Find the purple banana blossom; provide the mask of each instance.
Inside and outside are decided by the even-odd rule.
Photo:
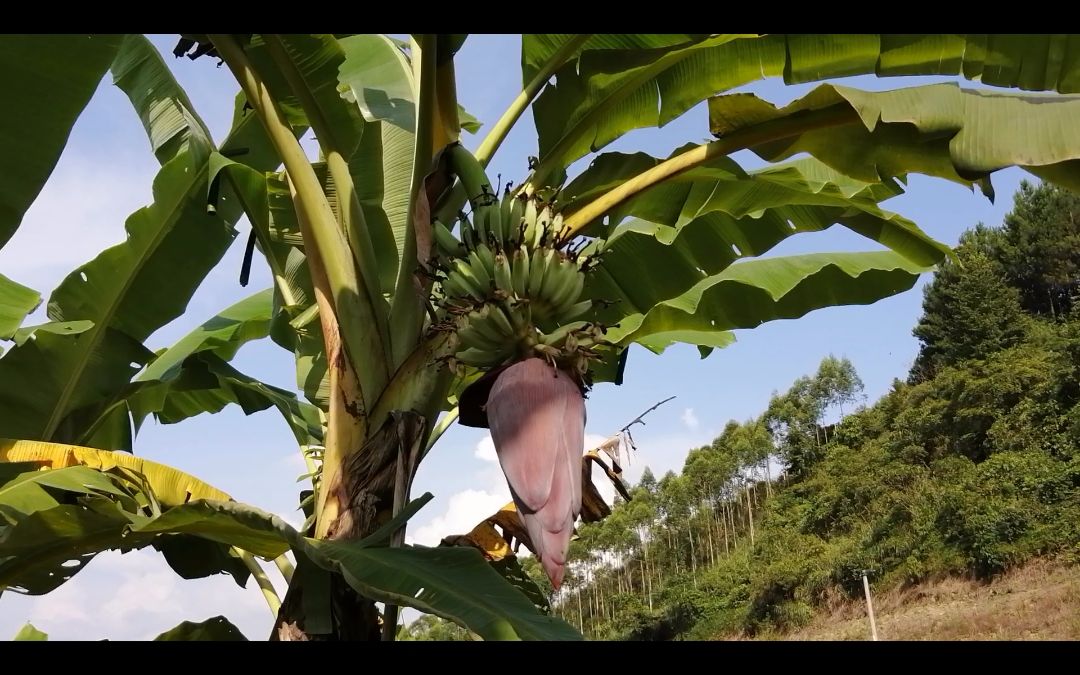
[[[497,454],[513,498],[536,553],[555,589],[561,586],[570,540],[581,508],[582,492],[581,465],[584,448],[585,407],[582,391],[567,373],[556,369],[543,359],[530,358],[511,366],[498,375],[487,399],[486,414]]]

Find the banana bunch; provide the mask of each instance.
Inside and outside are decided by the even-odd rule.
[[[488,369],[534,352],[584,373],[591,348],[602,343],[603,333],[596,325],[583,321],[571,322],[592,309],[592,301],[581,299],[585,284],[585,260],[567,250],[568,238],[562,215],[554,206],[535,197],[514,196],[507,190],[501,200],[487,192],[473,203],[472,219],[462,214],[458,223],[460,240],[443,222],[435,221],[433,236],[437,251],[437,264],[446,275],[439,278],[442,305],[459,317],[457,327],[461,348],[454,358],[464,364]]]

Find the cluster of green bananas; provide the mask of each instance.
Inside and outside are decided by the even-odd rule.
[[[459,221],[460,240],[440,221],[433,224],[438,263],[445,275],[440,280],[442,304],[459,317],[457,327],[461,347],[454,358],[464,364],[487,369],[534,352],[584,373],[589,358],[596,355],[588,350],[603,342],[602,329],[586,321],[570,322],[590,310],[593,302],[581,299],[585,283],[584,259],[568,250],[562,214],[550,203],[544,203],[537,197],[514,196],[507,191],[501,200],[490,194],[475,201],[471,220],[463,215]]]

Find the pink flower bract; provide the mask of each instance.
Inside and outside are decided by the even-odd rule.
[[[537,554],[555,590],[561,585],[570,541],[581,508],[582,482],[581,463],[584,449],[585,406],[582,391],[569,375],[556,369],[543,359],[531,358],[515,364],[499,374],[490,392],[486,406],[489,426],[499,460],[518,510]]]

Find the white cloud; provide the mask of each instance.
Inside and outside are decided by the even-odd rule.
[[[445,513],[434,518],[426,524],[411,531],[408,537],[411,542],[429,546],[437,546],[444,536],[455,534],[466,534],[484,518],[496,512],[511,499],[509,491],[503,483],[502,489],[494,491],[468,489],[451,496]]]
[[[686,408],[681,417],[683,423],[688,429],[694,430],[698,428],[700,424],[699,420],[694,412],[693,408]]]
[[[180,600],[177,596],[181,591],[175,581],[175,574],[167,570],[159,570],[130,576],[117,587],[112,595],[100,608],[100,616],[106,620],[121,623],[133,615],[146,614],[167,614],[172,606]]]
[[[80,589],[75,589],[69,593],[54,592],[45,596],[41,596],[37,601],[30,618],[31,622],[43,623],[76,622],[88,620],[86,610],[88,606],[86,594]]]
[[[28,596],[5,592],[0,613],[0,639],[8,639],[28,621],[49,635],[50,640],[148,640],[184,621],[199,622],[223,614],[251,640],[264,640],[269,634],[273,620],[255,582],[251,579],[243,590],[228,576],[220,575],[198,580],[184,580],[170,570],[161,555],[150,549],[122,554],[111,552],[101,554],[73,578],[49,594],[42,596]],[[271,569],[268,574],[273,580],[278,573]]]
[[[497,462],[498,459],[494,443],[489,433],[483,437],[477,444],[474,454],[476,458],[489,462]]]

